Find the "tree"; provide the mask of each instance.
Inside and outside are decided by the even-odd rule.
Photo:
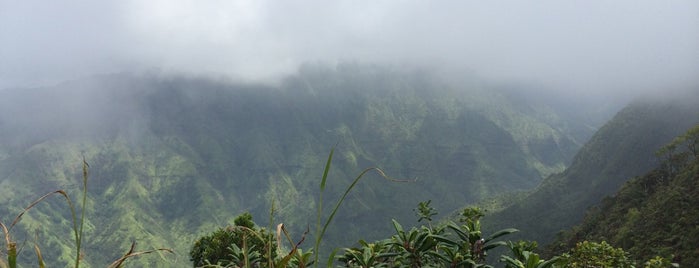
[[[686,141],[686,145],[688,149],[693,155],[696,159],[699,153],[698,151],[699,143],[699,125],[696,125],[688,130],[682,137]]]
[[[276,251],[271,249],[272,236],[263,228],[258,228],[252,220],[252,214],[245,212],[234,219],[234,226],[229,226],[225,228],[220,228],[214,232],[197,240],[190,252],[190,259],[193,263],[194,268],[209,265],[216,265],[226,267],[240,267],[261,266],[276,257]]]

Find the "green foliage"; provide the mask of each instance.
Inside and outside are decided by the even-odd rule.
[[[561,262],[560,257],[556,256],[547,261],[541,258],[539,254],[534,253],[537,248],[537,242],[533,241],[520,241],[516,242],[508,241],[507,244],[513,256],[502,255],[499,261],[505,263],[505,268],[545,268],[554,267]]]
[[[446,211],[453,211],[462,205],[502,191],[534,187],[542,175],[561,170],[587,135],[593,133],[588,121],[571,120],[560,112],[569,109],[550,109],[551,102],[533,103],[518,99],[477,80],[452,83],[428,72],[342,63],[336,66],[307,66],[273,86],[170,76],[105,75],[46,88],[0,92],[0,164],[2,215],[13,214],[12,208],[27,203],[26,196],[55,189],[78,189],[81,183],[73,176],[81,171],[67,164],[83,154],[91,160],[93,175],[84,230],[90,238],[81,243],[84,264],[109,263],[135,239],[143,246],[172,245],[177,252],[188,252],[194,239],[234,218],[239,211],[248,211],[257,218],[265,214],[273,201],[280,205],[279,214],[294,233],[302,233],[318,206],[317,189],[317,173],[322,168],[328,145],[338,144],[331,175],[352,180],[361,166],[381,166],[398,178],[419,178],[419,182],[398,188],[370,180],[359,184],[343,204],[346,208],[336,214],[332,228],[322,238],[330,249],[355,240],[358,234],[372,240],[391,232],[390,218],[405,222],[415,214],[410,210],[418,201],[431,199]],[[75,255],[58,249],[72,247],[73,242],[55,236],[71,225],[58,219],[70,216],[57,204],[39,206],[23,223],[21,236],[30,238],[40,224],[40,235],[54,243],[41,252],[45,259],[72,259]],[[322,198],[335,201],[343,194],[345,184],[328,183]],[[162,264],[148,258],[138,260],[142,267],[169,267],[180,264]],[[20,254],[21,262],[37,259],[29,249]],[[330,212],[334,202],[323,202],[324,210]],[[18,120],[17,114],[32,115]],[[78,104],[72,96],[81,96]]]
[[[395,233],[391,238],[370,243],[360,240],[361,247],[346,248],[344,254],[338,257],[338,261],[349,267],[491,267],[485,263],[485,257],[488,251],[506,244],[505,242],[494,240],[502,236],[516,232],[516,229],[507,229],[499,231],[487,237],[481,236],[480,223],[480,209],[472,208],[465,211],[469,215],[478,217],[469,217],[465,224],[461,225],[451,221],[442,226],[435,228],[423,226],[407,230],[394,219],[393,224]],[[418,206],[418,210],[430,211],[429,202],[421,202]]]
[[[360,247],[350,248],[346,248],[344,254],[337,257],[338,261],[342,262],[348,267],[392,267],[391,258],[398,256],[401,253],[394,252],[390,252],[390,240],[377,241],[373,243],[368,243],[363,240],[359,240]]]
[[[421,222],[422,220],[426,220],[430,225],[433,219],[432,217],[438,214],[435,208],[434,208],[430,206],[431,200],[427,200],[429,201],[423,201],[419,203],[417,208],[413,210],[415,211],[417,216],[418,216],[418,222]]]
[[[482,216],[479,209],[471,208],[465,211],[470,215],[462,226],[452,221],[436,228],[420,227],[407,230],[393,219],[395,234],[389,238],[371,243],[359,240],[360,247],[344,249],[344,253],[334,258],[347,267],[492,267],[484,262],[488,251],[509,244],[496,239],[517,231],[513,229],[505,229],[486,237],[482,236],[479,223]],[[269,258],[264,255],[272,245],[263,243],[272,239],[262,230],[253,225],[252,229],[241,226],[222,228],[196,241],[190,254],[194,267],[304,267],[316,263],[312,260],[314,254],[297,248],[303,239],[297,243],[289,254],[281,258],[274,256]],[[538,255],[529,251],[535,249],[535,243],[525,244],[521,242],[516,244],[509,242],[510,248],[519,249],[517,257],[539,265],[525,267],[549,267],[550,262],[539,261]],[[246,225],[252,221],[248,214],[243,214],[234,221]],[[418,206],[429,207],[428,202],[423,202]],[[282,231],[287,233],[281,224],[277,235]],[[515,258],[503,256],[503,260]],[[332,265],[332,259],[328,266]],[[257,236],[258,242],[254,241]]]
[[[630,179],[648,172],[658,165],[657,158],[653,157],[656,150],[690,128],[694,127],[699,117],[699,101],[696,95],[682,97],[686,100],[640,100],[627,106],[605,125],[581,148],[568,168],[564,172],[547,177],[535,190],[529,192],[526,197],[509,204],[506,208],[496,211],[484,221],[485,229],[492,230],[512,226],[522,231],[517,239],[536,240],[543,244],[549,244],[560,230],[567,229],[581,222],[586,214],[582,212],[602,201],[605,196],[614,194]],[[652,180],[647,180],[644,187],[640,187],[633,191],[644,194],[651,194],[644,188],[651,189],[651,185],[663,182],[669,176],[657,176]],[[614,244],[630,248],[633,243],[644,243],[641,238],[648,232],[633,232],[638,239],[624,241],[614,240]],[[667,210],[658,206],[653,211],[649,210],[642,214],[658,220],[676,218],[676,216],[659,217]],[[583,236],[577,238],[576,243],[567,243],[561,247],[564,251],[581,241],[591,238]],[[605,230],[619,225],[615,222],[608,221],[596,228]],[[629,203],[625,200],[612,202],[619,205],[619,214],[626,214],[626,210],[620,208]],[[661,252],[646,252],[641,259],[649,258]],[[611,235],[594,241],[613,241]],[[608,212],[595,215],[601,218],[608,218]],[[684,145],[678,145],[678,149],[686,150]],[[674,168],[674,172],[681,173],[678,166]],[[655,226],[668,226],[664,222]],[[675,213],[688,213],[676,210]],[[678,188],[679,192],[687,191]],[[635,223],[641,225],[643,221]]]
[[[198,239],[194,244],[190,252],[190,259],[193,263],[194,267],[199,267],[209,265],[215,265],[227,267],[264,267],[276,259],[276,250],[268,250],[268,249],[277,247],[270,242],[274,240],[271,233],[262,228],[257,227],[252,220],[252,214],[245,212],[234,219],[235,225],[224,228],[220,228],[212,233]],[[272,254],[270,259],[269,252]]]
[[[476,223],[479,223],[481,218],[485,216],[484,212],[481,208],[477,207],[466,207],[468,208],[464,208],[460,214],[459,222],[460,220],[460,222],[472,225]]]
[[[606,198],[597,206],[589,210],[583,221],[569,231],[561,233],[548,250],[553,254],[557,254],[584,240],[599,241],[607,241],[611,244],[625,248],[635,260],[651,260],[650,263],[656,265],[660,259],[673,261],[682,266],[692,266],[698,262],[695,241],[699,240],[699,228],[696,224],[699,220],[699,212],[695,209],[699,203],[699,162],[695,156],[684,154],[689,157],[680,160],[676,157],[668,158],[657,168],[642,176],[631,179],[623,186],[615,196]],[[669,148],[675,147],[673,154],[678,155],[689,151],[683,138],[674,138],[659,151],[664,152]],[[696,127],[692,127],[687,133],[692,133]],[[664,257],[656,260],[650,259],[658,256]],[[685,137],[690,134],[684,134],[679,137]]]
[[[255,223],[252,220],[252,216],[249,212],[245,212],[234,219],[234,226],[238,226],[245,227],[251,229],[255,227]]]
[[[676,267],[680,267],[678,263],[673,263],[669,260],[659,256],[657,256],[645,262],[643,267],[646,268],[663,268]]]
[[[569,254],[564,254],[562,257],[562,263],[564,263],[565,267],[576,268],[599,267],[610,267],[627,268],[634,267],[634,262],[630,260],[627,252],[620,248],[615,248],[604,242],[599,243],[584,241],[577,244],[576,247],[571,250]]]

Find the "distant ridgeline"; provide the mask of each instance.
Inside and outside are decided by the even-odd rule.
[[[624,248],[637,259],[649,259],[655,256],[661,256],[672,259],[683,267],[691,267],[699,263],[699,190],[699,125],[696,125],[683,135],[658,150],[658,157],[662,159],[660,166],[642,176],[631,179],[613,196],[604,198],[600,205],[588,210],[583,222],[570,230],[560,234],[550,246],[551,253],[558,254],[584,240],[595,241],[607,241],[612,245]]]
[[[699,205],[695,191],[698,183],[696,157],[696,147],[699,118],[699,93],[655,99],[643,99],[630,104],[599,130],[577,154],[569,168],[563,172],[549,176],[534,190],[509,199],[503,198],[489,202],[498,204],[484,223],[488,230],[494,230],[503,226],[521,229],[520,238],[538,241],[543,244],[551,242],[557,234],[581,222],[587,208],[603,202],[588,212],[584,222],[570,231],[564,232],[553,244],[551,248],[556,254],[568,249],[577,242],[585,240],[606,241],[617,247],[624,247],[638,259],[647,259],[656,255],[667,257],[675,256],[677,261],[692,266],[697,263],[696,241],[699,241],[699,231],[696,226]]]
[[[230,223],[236,215],[248,210],[258,219],[267,219],[271,208],[275,207],[275,221],[287,224],[297,234],[314,222],[318,184],[329,149],[338,144],[325,198],[332,201],[362,169],[378,165],[393,178],[418,179],[411,183],[393,183],[370,177],[360,183],[339,212],[325,239],[331,245],[351,245],[360,236],[369,241],[391,232],[391,218],[405,223],[414,221],[412,209],[420,201],[431,200],[447,211],[498,193],[535,187],[544,176],[562,171],[605,116],[599,105],[575,106],[515,96],[474,79],[456,85],[430,73],[342,63],[336,67],[304,65],[298,73],[273,86],[177,77],[118,75],[97,76],[44,88],[0,90],[0,219],[7,222],[33,199],[51,190],[62,189],[77,193],[83,156],[91,166],[83,263],[100,266],[121,256],[135,240],[142,247],[172,247],[184,257],[197,237]],[[54,266],[68,263],[72,257],[68,207],[59,201],[42,203],[25,215],[13,232],[19,241],[41,241],[44,258]],[[148,267],[190,266],[189,262],[165,263],[155,256],[135,260]],[[35,259],[32,250],[24,250],[19,258]],[[583,161],[590,152],[579,154],[576,163]],[[578,107],[563,111],[561,107]]]

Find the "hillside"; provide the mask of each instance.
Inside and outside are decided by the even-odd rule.
[[[329,149],[338,144],[325,198],[333,201],[362,169],[378,165],[394,178],[417,179],[411,183],[392,183],[373,176],[361,182],[342,208],[327,236],[330,245],[352,245],[359,235],[369,240],[390,232],[390,218],[412,223],[414,216],[411,210],[419,201],[432,200],[446,210],[501,192],[535,187],[543,176],[562,170],[582,143],[594,130],[595,122],[573,120],[540,102],[533,106],[477,82],[457,85],[441,82],[440,78],[420,71],[398,71],[383,67],[342,64],[335,67],[305,66],[278,85],[245,84],[196,78],[122,75],[106,75],[68,82],[54,87],[0,91],[0,217],[5,223],[36,197],[54,189],[64,189],[77,198],[83,156],[91,166],[86,230],[85,263],[98,266],[120,257],[134,240],[143,248],[174,247],[180,259],[174,264],[155,257],[141,258],[142,265],[153,267],[190,266],[185,256],[195,238],[230,223],[234,216],[249,210],[261,226],[267,226],[270,208],[275,207],[275,222],[283,222],[299,235],[314,222],[319,181]],[[67,206],[57,198],[40,204],[26,215],[12,235],[30,242],[40,241],[46,259],[66,263],[72,258],[70,237]],[[27,249],[20,254],[30,264],[34,254]]]
[[[601,203],[588,211],[582,223],[557,237],[550,247],[554,255],[582,240],[597,241],[606,241],[613,245],[624,248],[637,259],[647,259],[657,256],[672,258],[683,267],[690,267],[699,262],[697,242],[699,238],[699,186],[699,161],[697,157],[697,141],[699,141],[699,125],[696,125],[685,141],[678,143],[671,159],[661,155],[665,160],[659,167],[642,176],[629,180],[615,195],[603,199]]]
[[[656,150],[692,126],[699,122],[699,99],[696,94],[688,94],[681,97],[657,97],[638,100],[622,110],[596,133],[578,152],[570,166],[563,172],[549,176],[534,190],[521,196],[517,199],[502,201],[506,204],[502,210],[496,211],[484,220],[484,224],[491,230],[506,226],[521,229],[521,238],[538,241],[543,244],[550,242],[557,233],[580,222],[586,209],[598,203],[606,196],[614,194],[629,179],[646,173],[658,166],[658,158],[653,154]]]

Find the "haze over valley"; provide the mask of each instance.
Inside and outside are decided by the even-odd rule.
[[[360,239],[372,241],[390,236],[395,230],[392,219],[408,227],[420,225],[414,207],[427,199],[439,210],[435,220],[447,221],[468,205],[485,207],[484,231],[513,227],[521,230],[523,238],[574,245],[577,239],[555,240],[555,234],[581,222],[587,210],[634,178],[667,164],[653,153],[679,135],[690,149],[677,179],[690,184],[696,155],[691,156],[691,134],[682,135],[699,122],[699,4],[692,1],[658,3],[650,1],[516,2],[437,1],[433,2],[309,1],[282,2],[260,1],[109,1],[98,3],[24,1],[20,3],[0,0],[0,221],[7,226],[28,205],[47,192],[64,189],[77,204],[82,192],[83,158],[89,165],[82,266],[102,267],[121,257],[135,241],[140,249],[172,248],[175,254],[148,254],[129,261],[139,267],[192,267],[189,254],[196,239],[233,223],[237,216],[249,211],[257,225],[269,228],[283,222],[295,241],[306,239],[301,248],[311,248],[316,238],[316,220],[319,204],[327,214],[359,174],[367,168],[378,167],[387,175],[369,171],[347,196],[323,238],[321,259],[334,248],[355,247]],[[14,240],[40,245],[43,258],[53,265],[71,265],[75,258],[70,209],[58,196],[36,204],[10,231]],[[20,262],[32,267],[37,255],[28,248],[19,253]],[[333,156],[326,187],[321,191],[321,180],[331,149]],[[684,252],[682,247],[656,251],[669,258]],[[644,247],[631,250],[644,258],[650,256]],[[599,224],[585,217],[585,227]]]

